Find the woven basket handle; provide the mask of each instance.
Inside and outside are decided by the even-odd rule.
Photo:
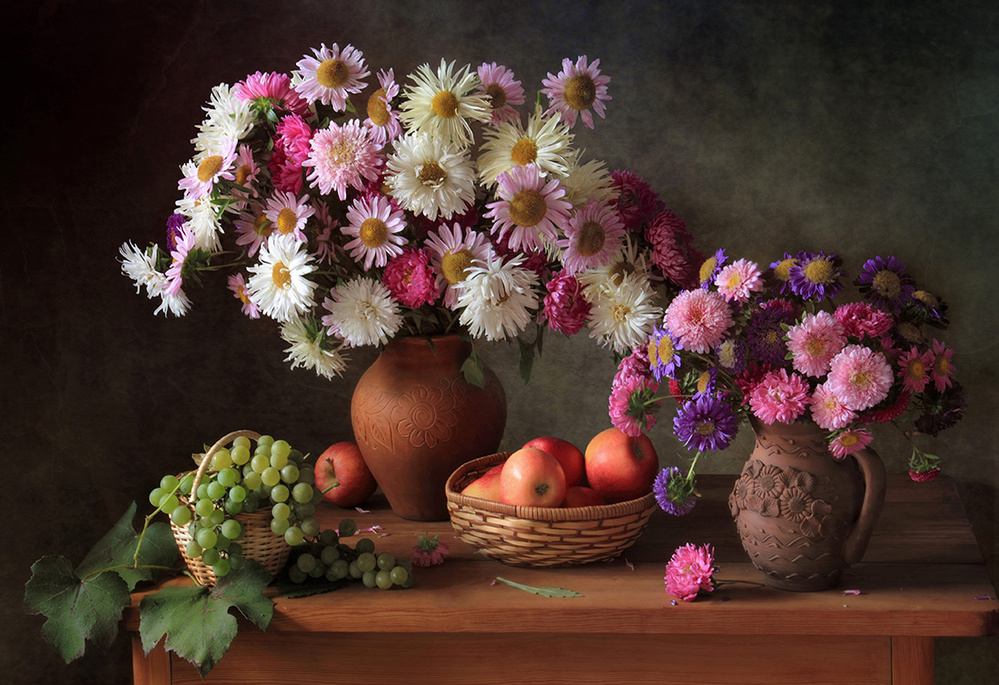
[[[215,454],[222,448],[234,440],[239,437],[247,437],[253,440],[257,440],[261,437],[259,433],[247,430],[238,430],[229,433],[218,440],[205,454],[196,472],[194,480],[192,484],[191,494],[189,499],[192,509],[197,502],[197,489]]]

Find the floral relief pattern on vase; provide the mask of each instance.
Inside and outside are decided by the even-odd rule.
[[[445,443],[452,440],[460,421],[464,420],[461,409],[467,401],[467,383],[441,378],[434,386],[416,385],[408,392],[399,397],[391,413],[391,421],[397,425],[400,436],[408,439],[409,443],[415,447],[435,447],[440,443]]]

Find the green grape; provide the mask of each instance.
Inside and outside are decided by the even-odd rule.
[[[270,458],[270,466],[280,471],[287,466],[289,462],[287,454],[277,454],[272,451]]]
[[[386,570],[379,570],[376,575],[376,583],[377,587],[383,590],[388,590],[394,585],[390,571]]]
[[[409,573],[403,566],[396,566],[390,570],[390,577],[393,584],[403,586],[409,578]]]
[[[158,505],[162,511],[171,512],[179,505],[179,501],[176,495],[169,492],[167,492],[160,501]]]
[[[230,545],[228,550],[229,556],[231,562],[237,559],[242,560],[242,556],[243,552],[241,543],[236,542],[232,542]],[[236,568],[234,564],[233,568]]]
[[[312,504],[316,505],[320,504],[323,500],[323,495],[322,490],[318,488],[314,488],[313,491]]]
[[[215,510],[214,503],[209,499],[198,499],[195,505],[195,512],[202,517],[207,517]]]
[[[201,482],[198,487],[196,492],[197,496],[197,499],[208,499],[208,484],[204,482]]]
[[[375,548],[374,542],[369,538],[360,538],[355,545],[355,549],[359,554],[366,553],[373,553]]]
[[[308,579],[308,574],[300,569],[296,566],[293,566],[288,569],[288,575],[289,579],[292,583],[299,584],[303,583]]]
[[[412,562],[408,559],[404,558],[402,559],[398,559],[396,563],[396,567],[401,567],[407,571],[408,573],[412,574],[413,569]]]
[[[355,521],[351,519],[343,519],[338,526],[338,533],[341,538],[351,537],[355,533],[357,529]]]
[[[316,557],[307,552],[302,554],[297,558],[296,565],[301,571],[308,574],[317,567],[317,562]]]
[[[216,563],[212,565],[212,569],[217,577],[224,577],[229,573],[231,568],[229,560],[221,556]]]
[[[300,473],[299,467],[292,463],[288,463],[280,470],[281,478],[285,483],[294,484],[298,481]]]
[[[166,475],[161,479],[159,487],[165,491],[172,492],[176,490],[180,483],[179,479],[173,475]]]
[[[308,574],[310,577],[317,578],[324,576],[326,569],[323,565],[318,564]]]
[[[217,480],[213,480],[208,484],[207,493],[208,498],[213,500],[221,498],[226,495],[226,488],[222,483]]]
[[[351,578],[356,580],[361,578],[363,574],[358,565],[356,560],[350,562],[348,569],[348,574]]]
[[[290,525],[287,519],[272,518],[270,526],[273,533],[279,536],[284,536],[290,526]]]
[[[312,486],[306,483],[298,482],[292,490],[292,497],[295,502],[302,504],[311,503],[313,492]]]
[[[227,513],[233,516],[238,516],[243,510],[243,503],[234,501],[230,498],[227,498],[224,504],[224,508]]]
[[[321,544],[329,546],[336,545],[338,542],[338,537],[336,532],[331,529],[323,529],[319,536],[319,540]]]
[[[377,584],[376,581],[376,577],[377,575],[375,571],[364,571],[361,578],[362,582],[365,587],[371,588],[375,588]]]
[[[193,473],[186,473],[180,480],[180,492],[185,495],[190,495],[194,480],[195,474]]]
[[[370,552],[364,552],[359,555],[356,561],[359,569],[365,573],[375,570],[377,564],[375,556]]]
[[[258,453],[253,456],[250,462],[251,467],[254,472],[260,474],[266,469],[270,467],[270,460],[268,456]]]
[[[219,551],[227,551],[231,543],[229,539],[223,536],[218,536],[216,544],[215,549]]]
[[[209,517],[209,519],[213,526],[217,526],[221,524],[225,519],[225,512],[220,509],[213,509]]]
[[[197,543],[196,539],[192,539],[186,544],[185,551],[189,558],[196,559],[202,556],[203,548]]]
[[[214,456],[211,465],[216,472],[230,467],[233,462],[231,455],[228,449],[222,447]]]
[[[257,445],[257,449],[265,448],[269,450],[271,446],[274,442],[274,438],[269,435],[263,435],[258,438]]]
[[[309,517],[302,520],[300,524],[304,535],[308,538],[314,538],[320,533],[320,524],[314,517]]]
[[[252,471],[248,474],[245,474],[242,485],[249,491],[255,490],[263,483],[259,473]]]
[[[259,501],[257,497],[248,495],[246,499],[243,503],[243,511],[247,513],[252,513],[256,511],[259,507]]]
[[[239,482],[240,478],[239,471],[230,467],[220,470],[217,476],[217,481],[227,488],[231,488]]]
[[[296,526],[290,526],[285,532],[284,537],[287,544],[293,547],[302,544],[304,541],[304,536],[300,527]]]
[[[218,540],[215,532],[210,529],[202,529],[198,531],[197,538],[198,543],[203,548],[207,550],[215,547]]]
[[[154,507],[158,507],[160,502],[168,493],[160,487],[157,487],[150,491],[149,496],[149,503]]]
[[[235,445],[234,446],[230,453],[233,464],[238,466],[242,466],[249,462],[251,455],[247,445]]]
[[[275,440],[271,446],[271,453],[272,457],[278,455],[287,459],[291,451],[290,445],[284,440]]]
[[[234,519],[225,520],[221,525],[221,532],[224,537],[230,540],[238,539],[242,533],[242,527],[239,522]]]
[[[192,512],[187,506],[179,505],[171,511],[170,517],[173,523],[178,526],[183,526],[189,523],[192,518]]]
[[[299,468],[299,473],[298,482],[302,484],[315,485],[315,472],[312,466],[308,465],[304,465]]]
[[[203,550],[201,557],[201,559],[207,566],[214,566],[221,557],[217,549],[211,548]]]
[[[306,457],[299,450],[295,449],[291,449],[289,453],[289,460],[293,462],[300,467],[303,464]]]
[[[301,504],[296,502],[294,504],[294,509],[297,515],[302,519],[314,516],[316,512],[316,507],[310,503]]]
[[[273,467],[268,467],[261,473],[261,477],[263,484],[272,487],[276,485],[280,482],[280,471]]]
[[[330,567],[336,561],[340,559],[340,554],[339,549],[335,546],[325,546],[320,553],[320,559],[324,566]]]
[[[395,558],[391,553],[384,552],[377,555],[377,565],[380,570],[390,571],[396,564]]]
[[[235,502],[242,502],[246,499],[247,493],[246,489],[240,485],[234,485],[230,490],[228,496],[229,499]]]
[[[270,497],[272,501],[280,503],[286,502],[288,500],[290,493],[288,487],[283,484],[278,484],[272,488]]]
[[[233,447],[243,447],[247,449],[251,446],[251,442],[249,437],[243,435],[236,437],[233,441]]]
[[[285,503],[281,502],[274,505],[271,510],[272,518],[288,521],[291,511],[290,507]]]
[[[349,565],[347,561],[343,559],[338,559],[331,564],[329,569],[325,575],[326,579],[334,582],[346,578],[349,573]]]

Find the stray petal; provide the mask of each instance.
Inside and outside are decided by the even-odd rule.
[[[370,510],[366,510],[358,506],[354,509],[360,513],[365,514],[370,513]]]
[[[863,593],[859,590],[855,589],[851,589],[847,590],[844,590],[843,593],[845,595],[860,595]]]

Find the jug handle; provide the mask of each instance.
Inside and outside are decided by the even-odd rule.
[[[848,565],[857,563],[862,559],[883,505],[886,486],[886,473],[884,464],[879,455],[869,448],[864,448],[853,455],[860,467],[865,480],[865,490],[860,512],[854,527],[844,544],[844,559]]]

